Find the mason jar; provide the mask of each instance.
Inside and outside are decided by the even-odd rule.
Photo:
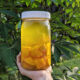
[[[50,19],[50,13],[46,11],[24,11],[26,12],[22,12],[21,16],[22,20],[21,33],[21,64],[23,68],[30,70],[43,70],[48,68],[51,64],[51,33],[49,21]]]

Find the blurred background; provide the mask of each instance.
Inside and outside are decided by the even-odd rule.
[[[80,44],[80,0],[0,0],[0,80],[30,80],[30,79],[20,74],[16,65],[16,56],[19,52],[20,50],[20,37],[21,21],[21,17],[20,19],[21,12],[26,11],[32,11],[36,10],[45,11],[49,11],[51,14],[51,21],[50,19],[51,30],[52,48],[52,64],[51,64],[53,69],[52,78],[53,76],[54,80],[80,80]]]

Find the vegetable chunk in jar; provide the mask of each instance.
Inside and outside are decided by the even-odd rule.
[[[22,15],[22,19],[21,34],[21,64],[23,68],[30,70],[42,70],[48,68],[51,64],[51,37],[50,26],[49,21],[50,17],[50,13],[45,11],[25,11],[27,12],[23,12]]]

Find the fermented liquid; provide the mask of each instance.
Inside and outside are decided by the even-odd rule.
[[[27,20],[23,20],[21,28],[21,64],[23,68],[30,70],[42,70],[48,68],[51,64],[51,45],[50,30],[49,21],[43,20],[33,20],[25,19]]]

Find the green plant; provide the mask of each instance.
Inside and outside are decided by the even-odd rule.
[[[53,73],[52,73],[54,80],[79,80],[80,78],[80,64],[79,63],[80,59],[77,57],[71,60],[66,61],[59,63],[58,63],[52,67],[55,67],[53,69]]]
[[[0,74],[1,76],[4,72],[6,76],[7,75],[10,76],[14,75],[17,70],[18,70],[16,64],[16,55],[19,53],[20,49],[20,32],[21,22],[20,15],[22,11],[29,10],[43,10],[51,12],[51,18],[50,22],[51,24],[51,28],[52,46],[54,43],[54,54],[52,54],[52,64],[55,63],[63,61],[64,59],[68,59],[72,58],[78,53],[80,53],[79,50],[78,48],[77,50],[77,45],[79,48],[80,42],[80,19],[79,21],[80,15],[80,1],[78,0],[14,0],[9,0],[5,1],[1,0],[0,3],[0,66],[1,64],[0,70]],[[23,80],[30,80],[23,77],[22,76]],[[12,75],[11,73],[8,75],[7,72],[9,73],[10,72],[14,72]],[[21,78],[17,77],[17,79],[15,80],[21,80]],[[11,68],[13,70],[8,71],[7,70]],[[18,76],[19,75],[17,73],[16,76]],[[60,59],[61,57],[62,59],[62,60]],[[2,80],[4,79],[2,78],[1,78]],[[12,80],[12,78],[9,79]],[[15,69],[15,72],[14,71]]]

